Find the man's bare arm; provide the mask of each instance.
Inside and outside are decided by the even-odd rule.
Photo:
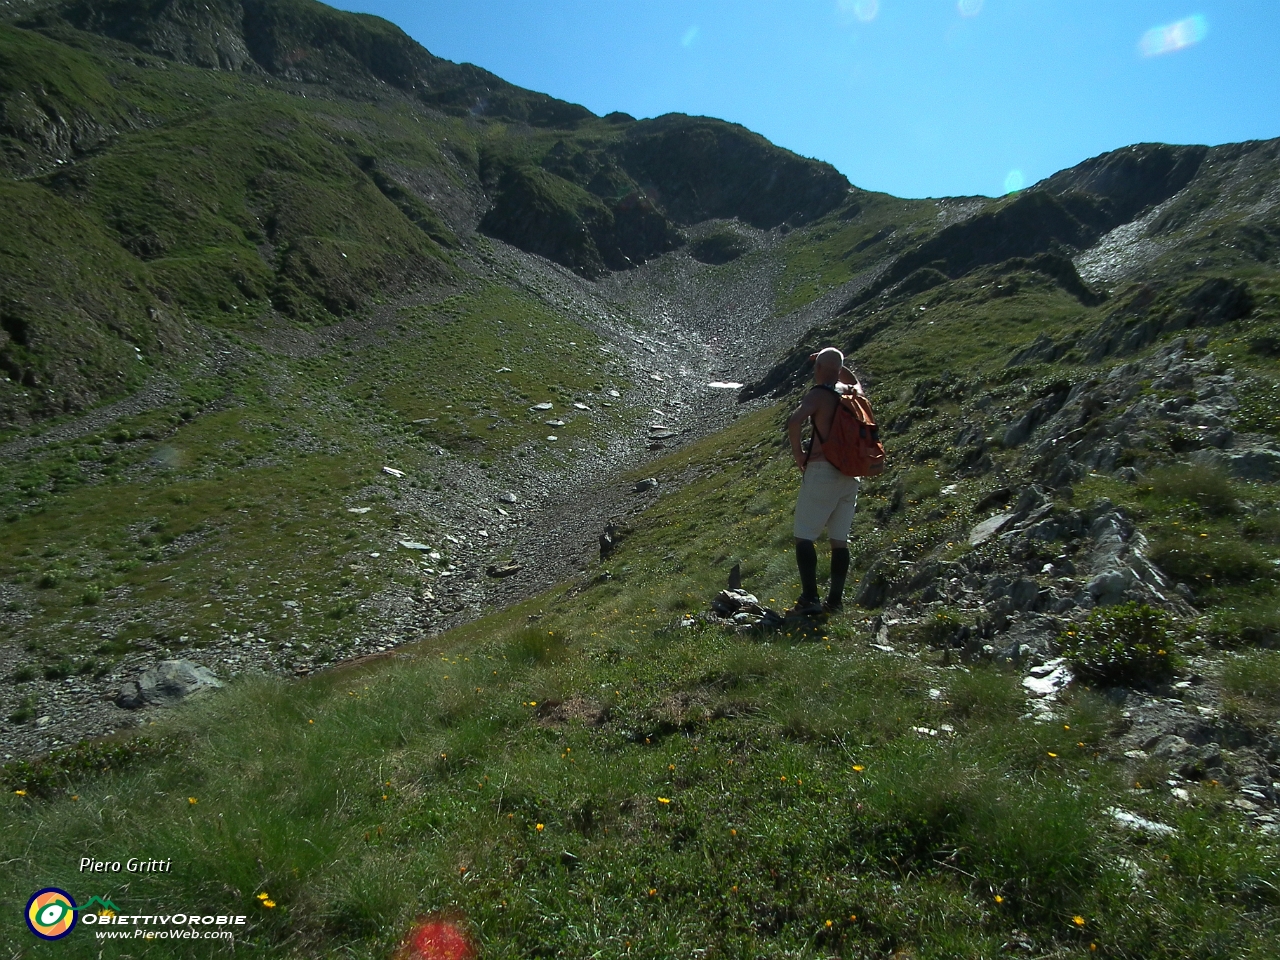
[[[819,410],[818,399],[816,390],[811,389],[787,421],[787,430],[795,462],[798,468],[803,472],[806,466],[802,442],[802,431],[805,422]]]

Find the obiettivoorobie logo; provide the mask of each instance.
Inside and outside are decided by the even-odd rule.
[[[49,940],[57,940],[67,936],[76,925],[78,908],[73,898],[66,892],[58,888],[48,887],[37,891],[29,900],[25,916],[28,925],[33,934],[42,939]]]

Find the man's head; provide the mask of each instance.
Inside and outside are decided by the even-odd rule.
[[[814,362],[814,378],[817,383],[835,382],[844,363],[844,354],[835,347],[827,347],[814,354],[812,358]]]

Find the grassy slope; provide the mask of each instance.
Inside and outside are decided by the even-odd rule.
[[[188,865],[183,874],[102,891],[133,904],[199,899],[254,916],[251,939],[273,953],[382,955],[418,913],[452,904],[463,910],[491,956],[539,953],[668,956],[703,947],[720,956],[857,956],[904,950],[917,957],[988,956],[1018,936],[1053,954],[1137,957],[1267,957],[1274,939],[1280,849],[1244,828],[1222,791],[1206,783],[1184,808],[1171,807],[1158,763],[1141,770],[1139,790],[1106,746],[1115,708],[1081,691],[1063,709],[1062,726],[1027,723],[1017,676],[991,666],[949,667],[920,634],[894,634],[895,655],[874,650],[858,613],[813,632],[761,639],[675,625],[683,613],[699,609],[734,561],[764,600],[786,602],[797,589],[787,518],[795,483],[779,445],[781,409],[766,410],[663,462],[656,475],[689,482],[644,515],[602,576],[528,602],[415,649],[410,658],[288,685],[258,680],[175,716],[147,739],[128,744],[106,775],[10,773],[32,792],[8,802],[14,836],[58,836],[50,850],[29,857],[31,878],[54,883],[86,842],[105,858],[156,848]],[[1014,410],[1034,383],[1100,373],[1076,360],[1009,370],[1008,356],[1039,333],[1072,338],[1098,321],[1102,307],[1086,307],[1038,274],[986,271],[893,305],[895,321],[855,357],[874,376],[883,420],[915,418],[892,442],[894,472],[866,487],[855,529],[858,571],[880,557],[956,556],[976,500],[1020,471],[1015,451],[995,451],[996,471],[946,494],[951,424],[985,396]],[[1244,540],[1265,560],[1271,557],[1276,498],[1266,485],[1236,485],[1208,499],[1174,473],[1134,487],[1098,476],[1077,484],[1078,503],[1105,496],[1128,507],[1154,538],[1189,525],[1227,548]],[[1242,716],[1267,717],[1276,709],[1272,654],[1259,650],[1253,670],[1231,664],[1225,681]],[[1269,321],[1262,316],[1217,330],[1209,347],[1253,379],[1274,376],[1274,361],[1245,347]],[[1115,804],[1178,827],[1175,837],[1142,838],[1115,828],[1106,810]],[[1241,600],[1229,585],[1206,603],[1226,618]],[[1274,410],[1255,403],[1253,427],[1275,432]],[[456,304],[445,302],[440,318],[455,324]],[[268,912],[255,897],[266,890],[278,906]],[[1242,497],[1256,505],[1249,515],[1231,506]],[[461,387],[453,401],[479,400]]]
[[[917,634],[893,634],[894,655],[869,647],[865,621],[854,612],[813,633],[752,638],[674,624],[704,604],[735,560],[762,599],[786,603],[796,591],[788,518],[795,482],[777,443],[782,411],[772,408],[666,460],[657,476],[690,481],[637,523],[602,577],[556,591],[409,651],[410,657],[290,683],[257,679],[169,716],[139,739],[85,748],[59,764],[8,769],[12,793],[1,802],[5,859],[24,864],[4,882],[3,933],[26,947],[18,907],[44,882],[110,897],[130,912],[193,903],[254,917],[248,940],[268,954],[384,956],[416,913],[455,904],[473,921],[489,955],[790,956],[989,956],[1027,936],[1037,956],[1266,957],[1275,949],[1280,850],[1247,830],[1212,783],[1196,790],[1192,807],[1171,808],[1157,764],[1138,790],[1106,748],[1114,709],[1083,692],[1066,705],[1061,726],[1026,723],[1018,678],[995,667],[950,667]],[[394,535],[395,496],[377,472],[390,459],[431,485],[430,443],[494,462],[545,428],[526,408],[554,386],[558,405],[615,382],[587,330],[499,287],[404,311],[388,341],[294,360],[260,354],[228,334],[234,374],[215,376],[200,356],[170,367],[182,387],[177,401],[84,441],[56,444],[2,467],[8,521],[0,531],[2,574],[37,598],[14,612],[37,673],[92,672],[133,644],[176,650],[229,631],[341,651],[361,607],[398,573],[364,559]],[[80,166],[94,178],[53,176],[12,187],[17,202],[43,203],[96,243],[155,241],[111,269],[140,278],[119,316],[170,297],[233,332],[295,276],[300,316],[363,295],[402,241],[448,267],[448,235],[358,178],[363,154],[446,170],[434,141],[459,138],[456,160],[479,168],[482,145],[451,119],[423,138],[408,113],[373,127],[373,106],[298,103],[238,79],[172,67],[151,109],[169,118]],[[984,493],[1025,473],[1013,451],[992,450],[995,471],[978,479],[952,476],[956,426],[988,399],[1012,413],[1044,383],[1099,374],[1078,357],[1009,370],[1008,357],[1042,333],[1073,340],[1105,317],[1037,274],[989,269],[894,303],[873,302],[817,336],[859,344],[854,363],[870,375],[883,422],[898,421],[892,474],[863,488],[855,576],[878,558],[954,557]],[[1274,558],[1276,497],[1266,485],[1228,485],[1224,511],[1196,500],[1177,473],[1138,486],[1093,476],[1076,485],[1080,503],[1105,495],[1127,506],[1155,536],[1200,538],[1263,563]],[[868,197],[858,220],[830,219],[786,239],[782,309],[800,306],[873,263],[896,230],[921,230],[934,208]],[[1253,276],[1262,306],[1253,320],[1214,330],[1209,348],[1241,371],[1248,427],[1277,437],[1275,360],[1254,344],[1275,333],[1273,271],[1255,258],[1226,254],[1207,226],[1212,270]],[[1274,656],[1254,650],[1225,670],[1239,713],[1266,721],[1277,709]],[[1230,645],[1269,630],[1270,602],[1239,618],[1245,587],[1228,583],[1206,597],[1208,630]],[[86,885],[72,865],[87,856],[173,856],[174,874]],[[1178,825],[1176,837],[1142,839],[1117,831],[1105,811],[1114,804]],[[192,178],[145,177],[143,143],[182,159]],[[153,216],[128,220],[154,178],[174,194]],[[269,210],[302,209],[262,260]],[[172,78],[203,86],[206,107],[189,111]],[[97,952],[81,930],[46,953]],[[228,182],[222,142],[251,161]],[[395,221],[390,248],[361,231]],[[283,598],[302,598],[301,614],[281,613]],[[211,282],[189,267],[221,263]],[[358,519],[344,509],[359,501],[375,509]],[[132,952],[175,956],[169,943]],[[282,155],[281,129],[299,145]]]
[[[323,659],[341,654],[345,640],[365,628],[359,607],[403,573],[392,563],[371,563],[366,555],[401,537],[424,538],[436,533],[428,516],[420,528],[397,530],[396,491],[379,472],[389,462],[410,472],[412,487],[436,485],[436,444],[489,468],[514,455],[550,468],[554,455],[530,443],[552,432],[584,450],[595,450],[608,431],[631,421],[631,407],[600,398],[605,388],[627,388],[626,372],[600,352],[594,332],[507,288],[482,286],[436,304],[403,309],[394,330],[364,346],[339,343],[319,356],[293,360],[240,348],[230,374],[216,377],[191,369],[179,400],[86,438],[38,448],[0,467],[7,522],[0,526],[0,578],[22,586],[3,628],[25,644],[27,669],[36,674],[103,671],[124,651],[145,643],[172,650],[200,646],[217,636],[258,631],[275,643],[320,645]],[[303,612],[295,617],[280,607],[284,599],[301,600]],[[371,503],[375,510],[356,518],[345,507]],[[547,399],[557,404],[551,413],[529,409]],[[556,415],[569,425],[552,429],[543,422]],[[574,410],[574,402],[588,401],[591,413]]]
[[[183,322],[332,322],[415,280],[443,281],[450,275],[449,254],[441,247],[457,241],[434,212],[388,180],[365,175],[373,157],[454,177],[436,144],[465,125],[440,118],[428,122],[399,101],[380,109],[373,104],[338,99],[310,100],[276,91],[261,81],[139,58],[142,65],[113,58],[110,44],[79,34],[89,51],[53,43],[36,33],[0,25],[1,51],[38,48],[46,54],[38,63],[19,55],[0,59],[19,107],[38,100],[55,116],[97,132],[108,147],[4,191],[5,218],[19,224],[43,223],[48,237],[18,238],[5,247],[0,296],[10,327],[25,331],[2,346],[10,379],[0,383],[13,422],[92,404],[130,389],[137,380],[116,376],[117,356],[159,339],[167,353],[180,357],[193,340]],[[78,316],[77,327],[103,343],[69,357],[59,325],[69,305]],[[17,136],[9,139],[11,157],[46,133],[6,107]],[[44,261],[66,260],[68,270],[33,278],[25,259],[44,242]],[[153,318],[173,315],[167,330]],[[105,88],[121,101],[103,102]],[[57,149],[41,158],[48,169]],[[94,279],[79,283],[77,269]]]
[[[918,957],[990,956],[1021,929],[1043,953],[1135,957],[1266,957],[1273,941],[1280,850],[1247,835],[1213,786],[1202,787],[1185,813],[1174,813],[1159,791],[1136,790],[1105,752],[1113,708],[1083,692],[1067,704],[1060,725],[1027,723],[1017,677],[994,667],[948,668],[924,645],[900,637],[895,655],[869,650],[857,616],[808,634],[760,639],[674,625],[740,559],[749,586],[779,598],[795,589],[785,519],[794,481],[770,440],[776,414],[768,410],[670,460],[660,475],[701,475],[648,513],[609,565],[612,578],[538,598],[411,651],[411,659],[316,677],[300,685],[256,680],[172,717],[122,757],[102,756],[107,773],[28,780],[29,795],[4,800],[9,855],[27,860],[22,882],[77,882],[68,865],[84,851],[106,859],[153,851],[176,859],[173,876],[101,881],[93,889],[131,911],[187,900],[251,915],[250,940],[273,954],[383,956],[416,913],[453,904],[473,923],[488,956],[671,956],[706,947],[715,956],[862,956],[902,950]],[[1177,836],[1140,840],[1108,824],[1113,803],[1177,825]],[[85,935],[59,946],[75,954],[97,949]],[[265,890],[278,906],[268,911],[255,898]],[[935,739],[912,728],[953,729]],[[48,838],[35,853],[26,837]]]

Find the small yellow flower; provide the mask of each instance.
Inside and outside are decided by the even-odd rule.
[[[856,922],[857,918],[856,914],[851,914],[849,918],[850,922]]]
[[[663,797],[657,797],[658,802],[664,804],[668,804],[671,802],[669,798]]]
[[[383,802],[384,801],[388,800],[388,795],[383,793],[382,798]]]
[[[862,772],[865,770],[865,766],[860,764],[856,764],[851,768],[856,772]]]
[[[656,888],[648,888],[648,895],[651,897],[656,896]]]
[[[197,798],[193,797],[188,797],[188,801],[189,805],[196,805],[198,802]]]
[[[1064,731],[1069,731],[1070,729],[1070,725],[1065,723],[1063,727]]]
[[[276,905],[275,901],[270,899],[266,899],[262,901],[262,906],[266,908],[274,908]]]
[[[833,921],[829,919],[825,921],[825,926],[830,929],[833,925]]]
[[[1072,917],[1072,922],[1078,927],[1083,927],[1087,921],[1081,916],[1077,915]]]
[[[544,824],[538,822],[535,826],[536,831],[540,832],[544,830]]]
[[[1004,903],[1004,898],[998,894],[994,896],[994,901],[998,904]]]
[[[668,767],[669,771],[674,771],[675,769],[675,765],[673,764],[669,764]]]
[[[264,901],[269,899],[269,895],[266,891],[258,893],[257,897],[260,901]]]
[[[731,836],[736,836],[737,832],[736,828],[731,828],[730,832]]]
[[[18,789],[14,791],[15,795],[20,797],[24,797],[27,795],[27,791],[23,789]]]
[[[1059,755],[1051,751],[1047,751],[1048,755],[1051,758],[1057,758],[1058,756]]]

